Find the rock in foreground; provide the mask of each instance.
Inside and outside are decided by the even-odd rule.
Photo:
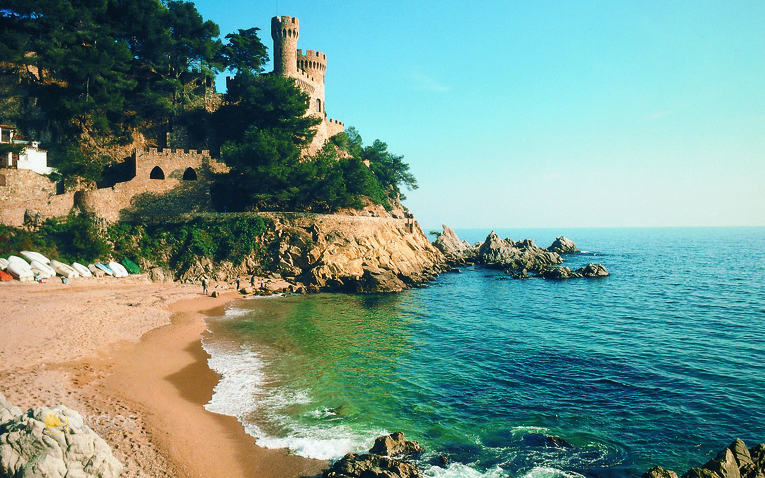
[[[761,478],[765,476],[765,444],[758,445],[752,449],[748,449],[742,440],[737,439],[715,457],[699,468],[693,468],[683,474],[681,478]],[[643,478],[678,478],[677,473],[658,466],[643,474]]]
[[[480,247],[478,253],[477,262],[489,268],[498,269],[504,269],[509,272],[534,271],[540,271],[553,265],[563,263],[559,254],[540,248],[530,239],[517,242],[508,239],[502,240],[493,230]]]
[[[553,252],[560,254],[580,253],[574,242],[563,236],[559,236],[547,249],[548,251]]]
[[[122,470],[122,465],[113,455],[107,443],[85,424],[83,418],[75,411],[61,405],[31,409],[26,414],[15,414],[21,410],[7,403],[0,394],[0,414],[4,419],[10,415],[16,415],[0,424],[0,476],[16,477],[55,478],[73,477],[80,478],[107,478],[118,477]]]
[[[403,433],[397,432],[390,435],[378,437],[368,454],[357,454],[349,453],[335,463],[323,473],[323,478],[422,478],[422,473],[414,463],[391,457],[422,453],[424,451],[418,442],[405,440]]]

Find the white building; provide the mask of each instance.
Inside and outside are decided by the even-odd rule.
[[[24,144],[24,149],[17,156],[10,152],[8,152],[6,157],[0,159],[0,166],[10,168],[25,169],[34,171],[42,175],[53,173],[54,169],[47,166],[47,151],[43,150],[39,148],[39,143],[35,141],[29,142],[14,139],[16,128],[8,125],[0,125],[0,143],[13,144]]]

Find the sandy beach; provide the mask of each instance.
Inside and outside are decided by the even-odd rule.
[[[286,451],[259,448],[235,418],[211,413],[204,409],[220,377],[206,366],[208,356],[201,344],[201,335],[205,330],[203,315],[221,313],[226,303],[241,296],[223,285],[219,298],[202,295],[200,286],[149,283],[141,275],[124,279],[105,278],[72,280],[69,285],[54,281],[44,284],[12,282],[0,284],[0,390],[10,402],[25,410],[44,405],[63,404],[78,411],[111,446],[114,454],[125,466],[122,477],[313,477],[320,474],[327,463],[289,455]]]

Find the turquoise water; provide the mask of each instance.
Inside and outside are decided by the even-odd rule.
[[[469,266],[460,273],[444,274],[428,287],[393,295],[359,296],[332,294],[244,300],[231,304],[225,316],[209,319],[205,348],[211,353],[210,366],[224,375],[207,409],[236,416],[263,447],[289,447],[299,455],[335,459],[347,452],[367,450],[377,435],[400,430],[429,450],[419,461],[429,476],[637,476],[656,464],[682,471],[703,461],[738,436],[751,446],[765,440],[765,228],[719,229],[622,229],[498,231],[502,237],[531,238],[544,248],[563,233],[587,253],[566,257],[566,265],[578,267],[591,261],[605,264],[611,277],[554,282],[539,279],[511,280],[504,273]],[[483,239],[489,231],[456,231],[471,242]],[[561,437],[567,443],[553,447],[546,436]],[[449,456],[450,465],[434,465],[439,455]]]

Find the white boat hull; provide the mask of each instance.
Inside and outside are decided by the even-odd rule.
[[[91,271],[85,266],[79,263],[75,262],[71,266],[79,273],[81,277],[92,277],[93,275]]]
[[[35,260],[46,265],[51,263],[50,259],[39,253],[31,251],[21,251],[20,255],[29,261],[30,263]]]
[[[114,261],[111,261],[108,265],[109,269],[110,267],[114,273],[115,278],[116,277],[128,277],[129,274],[128,274],[126,269],[120,264]]]
[[[58,276],[69,278],[75,278],[81,276],[75,269],[70,266],[66,264],[56,260],[52,260],[50,266],[55,271]]]

